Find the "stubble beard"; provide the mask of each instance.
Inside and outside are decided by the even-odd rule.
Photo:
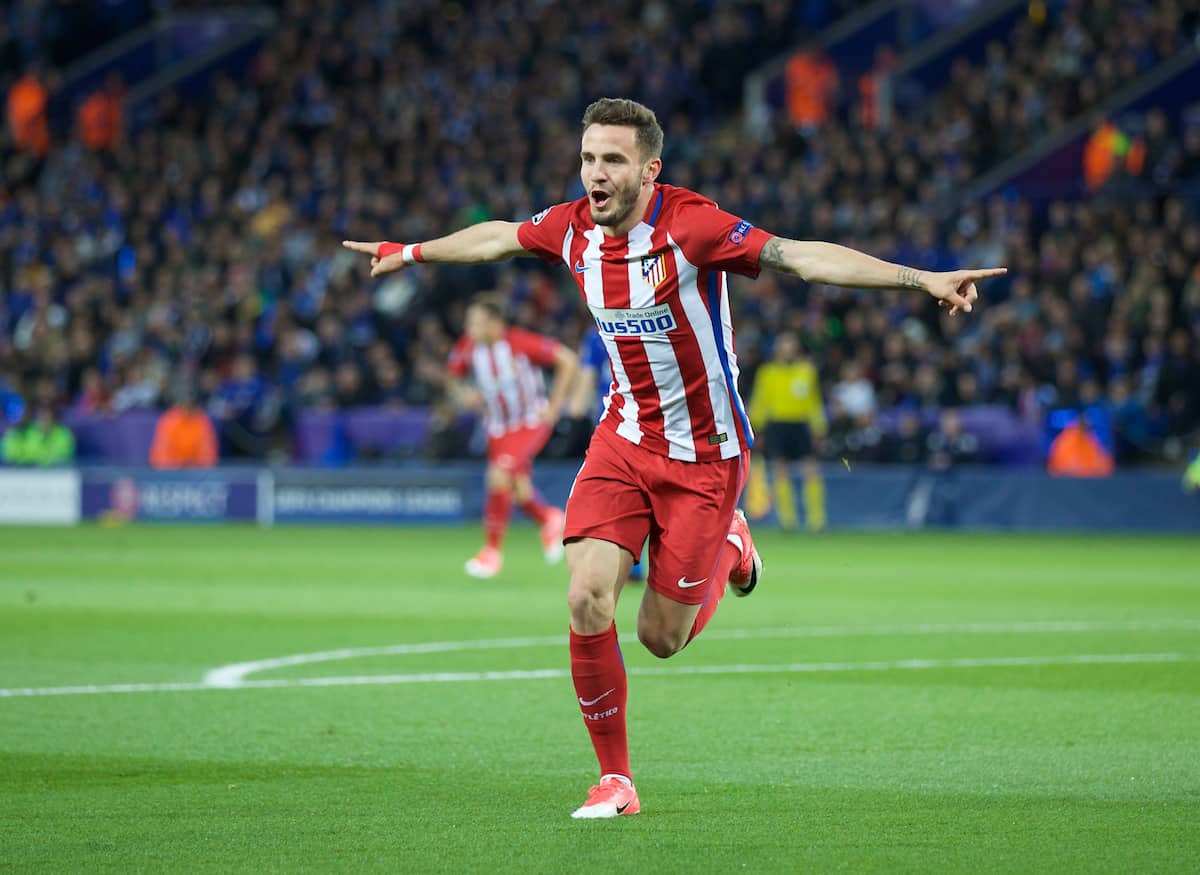
[[[600,215],[593,207],[590,212],[591,218],[595,224],[610,227],[618,226],[627,220],[632,211],[636,206],[641,187],[640,183],[636,182],[627,188],[616,190],[610,199],[612,215],[605,217]]]

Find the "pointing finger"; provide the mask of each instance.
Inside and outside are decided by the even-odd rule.
[[[1005,275],[1009,269],[1001,267],[1001,268],[970,270],[964,271],[965,279],[972,281]]]
[[[346,248],[355,251],[372,255],[376,255],[378,248],[378,243],[373,243],[354,241],[343,241],[342,245]]]

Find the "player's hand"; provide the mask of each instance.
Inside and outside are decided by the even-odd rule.
[[[380,259],[377,254],[382,241],[374,242],[343,241],[342,245],[349,250],[371,255],[371,276],[376,277],[386,273],[397,271],[406,266],[403,260],[402,253],[397,252]]]
[[[923,278],[926,289],[937,300],[940,307],[949,309],[951,316],[957,315],[958,311],[972,312],[973,304],[979,297],[975,283],[981,279],[1005,275],[1008,268],[992,268],[990,269],[964,270],[925,274]]]

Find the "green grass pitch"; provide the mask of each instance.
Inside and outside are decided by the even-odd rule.
[[[612,821],[576,822],[568,817],[595,778],[594,761],[566,672],[565,571],[542,564],[532,528],[514,528],[502,577],[478,583],[460,573],[479,531],[440,529],[88,528],[0,532],[0,871],[654,872],[1180,872],[1200,870],[1200,545],[1189,539],[937,535],[759,535],[768,575],[752,599],[727,599],[703,637],[665,663],[629,641],[631,750],[644,814]],[[215,676],[233,689],[205,686],[219,667],[329,651],[340,657],[245,665]],[[618,627],[632,634],[639,589],[619,604]]]

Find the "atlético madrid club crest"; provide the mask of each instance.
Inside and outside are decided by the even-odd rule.
[[[660,253],[643,257],[641,261],[641,272],[644,282],[653,289],[657,289],[666,279],[666,269],[663,255]]]

